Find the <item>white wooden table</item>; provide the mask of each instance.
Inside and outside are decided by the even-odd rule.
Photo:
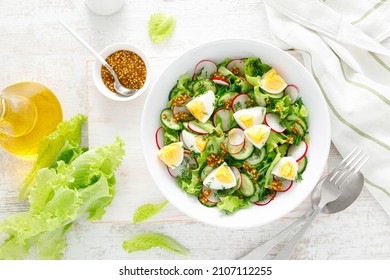
[[[22,80],[34,80],[45,84],[56,93],[62,105],[65,119],[79,113],[87,114],[91,108],[87,95],[87,71],[92,57],[58,24],[57,19],[61,18],[74,28],[98,50],[117,41],[127,41],[139,45],[158,66],[158,61],[169,61],[192,46],[214,39],[237,37],[248,38],[272,42],[267,26],[263,3],[259,0],[238,1],[234,0],[200,1],[186,1],[182,0],[160,1],[155,0],[129,1],[117,14],[107,17],[98,16],[90,12],[82,1],[28,0],[1,0],[0,5],[0,87]],[[68,247],[65,251],[64,259],[180,259],[180,257],[158,249],[130,254],[125,253],[121,247],[122,241],[144,232],[160,232],[174,237],[192,251],[189,259],[235,259],[272,237],[306,211],[311,206],[309,197],[298,208],[281,219],[261,227],[243,230],[227,230],[209,226],[190,219],[171,206],[167,207],[164,212],[147,222],[136,225],[130,224],[132,213],[128,211],[143,203],[139,201],[129,201],[123,208],[114,201],[103,221],[92,223],[85,221],[76,222],[74,229],[68,234]],[[332,215],[319,215],[293,255],[293,259],[390,259],[390,219],[367,191],[363,190],[362,195],[351,207],[340,213]],[[33,163],[24,161],[0,150],[0,220],[10,214],[27,209],[27,205],[17,203],[18,185]],[[155,45],[150,42],[147,32],[147,22],[151,14],[160,11],[170,13],[176,18],[177,24],[173,37],[163,44]],[[341,158],[332,146],[327,168],[331,169]],[[160,202],[163,198],[155,186],[149,186],[155,194],[148,202]],[[146,95],[136,100],[140,113]],[[135,180],[135,188],[143,187],[142,182]],[[114,113],[114,108],[109,107],[107,114]],[[118,177],[126,177],[126,173],[119,172]],[[118,193],[122,186],[118,183]]]

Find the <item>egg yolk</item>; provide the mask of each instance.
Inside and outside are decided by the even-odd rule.
[[[195,139],[195,144],[196,146],[201,152],[204,151],[205,148],[207,144],[208,140],[203,139],[203,137],[201,136],[197,136]]]
[[[200,121],[205,117],[206,113],[206,109],[204,103],[198,100],[191,100],[186,106],[187,108],[190,112],[196,119]]]
[[[253,115],[247,114],[243,114],[238,117],[238,118],[246,128],[248,128],[252,127],[254,123],[254,119]]]
[[[258,144],[262,143],[266,138],[266,131],[261,127],[253,127],[247,130],[247,136],[254,142]]]
[[[270,69],[265,75],[262,81],[263,86],[271,90],[275,90],[275,91],[282,88],[285,84],[285,82],[281,76],[277,75],[276,71],[274,69]]]
[[[171,144],[166,146],[160,149],[157,154],[158,158],[163,161],[166,165],[170,166],[174,166],[180,164],[180,159],[182,155],[183,151],[182,147],[177,143],[173,143]]]
[[[285,178],[292,179],[296,178],[295,177],[295,168],[293,163],[291,162],[285,162],[285,163],[281,165],[278,171],[280,175],[281,176]]]
[[[217,180],[218,181],[222,183],[226,183],[226,184],[234,182],[235,180],[228,168],[227,166],[221,166],[217,171],[215,175],[215,176]]]

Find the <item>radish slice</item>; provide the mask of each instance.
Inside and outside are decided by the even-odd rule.
[[[275,191],[273,194],[269,195],[266,199],[262,201],[254,202],[255,205],[260,206],[264,206],[270,203],[275,197],[277,192]]]
[[[232,105],[233,112],[235,112],[239,110],[247,108],[247,102],[250,98],[248,94],[238,94],[232,101]]]
[[[300,144],[296,145],[291,145],[288,150],[287,155],[293,157],[297,162],[304,158],[308,150],[308,145],[305,141],[301,141]]]
[[[245,62],[243,60],[239,59],[234,59],[230,61],[226,66],[229,70],[232,70],[232,68],[237,67],[239,70],[239,76],[243,76],[245,75],[244,68]]]
[[[208,202],[214,203],[218,203],[220,200],[215,194],[213,190],[204,186],[203,185],[202,192],[203,196],[208,200]],[[210,192],[210,194],[206,196],[206,195],[204,194],[208,192]]]
[[[229,131],[229,130],[231,127],[231,114],[230,110],[225,109],[221,108],[222,109],[218,109],[214,114],[213,119],[213,123],[216,128],[217,124],[217,116],[221,119],[222,129],[224,132]]]
[[[194,71],[194,77],[197,76],[201,76],[204,78],[208,78],[212,76],[217,70],[217,64],[210,60],[205,59],[207,60],[202,60],[196,64]]]
[[[189,165],[188,161],[184,160],[183,160],[181,164],[177,167],[175,168],[169,167],[167,166],[168,173],[174,178],[175,178],[181,175],[188,175],[190,171],[189,166]],[[181,174],[184,172],[186,172],[186,174]]]
[[[186,107],[184,106],[174,106],[172,109],[173,114],[175,115],[179,113],[180,112],[190,113]]]
[[[291,180],[286,180],[282,181],[282,187],[283,185],[282,189],[278,190],[275,191],[279,192],[285,192],[289,190],[292,186],[293,185],[293,181]]]
[[[230,130],[228,134],[228,139],[229,143],[233,146],[239,146],[243,144],[245,140],[245,136],[244,131],[240,128],[234,128]]]
[[[292,84],[288,85],[285,89],[285,93],[289,95],[291,99],[291,103],[293,103],[298,99],[299,95],[299,88],[295,85]]]
[[[248,82],[244,77],[240,77],[243,81],[251,87],[253,88],[253,85]]]
[[[279,133],[283,132],[286,128],[281,123],[281,119],[278,115],[269,113],[265,115],[265,119],[264,120],[265,124],[271,128],[271,130],[277,133]]]
[[[186,161],[190,169],[197,169],[198,167],[198,163],[196,159],[196,158],[190,156],[190,152],[186,151],[184,153],[184,157],[183,161]]]
[[[163,147],[164,147],[164,131],[163,127],[161,127],[157,129],[155,134],[155,138],[156,144],[159,150],[160,149]]]
[[[202,135],[208,134],[208,132],[194,123],[193,121],[189,121],[187,126],[188,128],[189,129],[194,132]]]
[[[238,178],[238,185],[237,190],[241,188],[242,182],[242,176],[238,168],[234,166],[232,166],[230,167],[237,181]]]
[[[212,78],[209,80],[211,80],[216,84],[228,86],[231,84],[226,80],[222,78]]]
[[[245,144],[246,142],[244,138],[244,142],[243,140],[242,144],[238,145],[233,145],[229,143],[231,142],[227,141],[226,146],[226,150],[227,148],[228,153],[232,155],[237,154],[245,147]]]

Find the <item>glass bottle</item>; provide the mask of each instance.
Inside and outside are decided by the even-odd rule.
[[[6,150],[16,155],[29,156],[37,154],[39,146],[39,142],[43,137],[48,135],[55,130],[58,124],[62,119],[62,110],[59,102],[55,95],[46,87],[36,82],[21,82],[11,85],[0,92],[0,146]]]

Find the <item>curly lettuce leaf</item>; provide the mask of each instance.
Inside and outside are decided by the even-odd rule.
[[[176,254],[185,255],[189,255],[189,250],[172,238],[168,236],[162,234],[154,233],[146,233],[137,236],[130,240],[127,240],[123,242],[122,246],[125,251],[129,253],[132,253],[137,251],[141,251],[148,250],[155,247],[159,247],[166,250]]]
[[[105,207],[111,203],[115,192],[114,184],[115,180],[114,172],[121,162],[124,153],[122,140],[118,138],[114,143],[83,153],[68,164],[63,161],[58,162],[55,168],[44,168],[39,170],[36,177],[35,183],[31,189],[29,197],[30,207],[28,211],[17,213],[8,217],[0,223],[0,234],[7,234],[8,238],[0,244],[0,259],[23,259],[33,245],[37,247],[39,257],[45,259],[57,259],[62,257],[62,249],[66,246],[65,237],[66,233],[74,221],[88,214],[90,220],[101,219],[105,211]]]
[[[29,193],[31,185],[39,169],[47,167],[54,161],[61,150],[64,146],[66,142],[75,143],[76,145],[80,144],[81,138],[81,129],[83,124],[86,119],[86,116],[79,114],[74,117],[66,121],[61,122],[58,126],[56,131],[42,139],[39,146],[39,151],[37,159],[31,171],[20,185],[21,191],[19,196],[19,200],[25,200]]]
[[[229,196],[221,197],[221,200],[217,205],[219,209],[227,212],[228,213],[234,213],[244,205],[244,200],[238,197],[239,196],[229,195],[231,196],[227,195]]]
[[[246,79],[251,85],[256,86],[260,85],[260,81],[262,76],[268,71],[272,68],[268,65],[263,63],[260,59],[260,58],[255,57],[251,57],[246,60],[244,67],[245,77]]]
[[[146,220],[157,214],[168,204],[168,200],[166,200],[162,202],[157,204],[145,204],[137,208],[133,216],[133,223],[135,224]]]
[[[164,13],[154,13],[156,14],[152,14],[148,22],[149,36],[153,43],[160,43],[164,41],[171,36],[176,24],[176,20],[171,16],[168,15]]]

